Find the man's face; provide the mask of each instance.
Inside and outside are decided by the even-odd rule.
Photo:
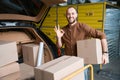
[[[77,20],[77,13],[75,9],[73,8],[69,8],[66,13],[67,21],[68,19],[69,24],[72,24],[76,22]]]

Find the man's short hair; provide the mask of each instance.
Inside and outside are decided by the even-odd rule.
[[[71,6],[69,6],[66,11],[68,11],[69,8],[74,8],[77,13],[78,13],[78,11],[75,7]]]

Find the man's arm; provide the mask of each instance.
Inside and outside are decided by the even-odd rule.
[[[55,25],[54,31],[56,32],[57,38],[56,44],[58,48],[61,48],[62,46],[62,40],[61,39],[64,34],[64,31],[61,29],[60,28],[58,25],[58,29]]]
[[[58,37],[57,35],[57,39],[56,44],[58,48],[61,48],[62,46],[62,42],[61,37]]]
[[[109,62],[108,57],[108,49],[107,40],[105,39],[101,39],[101,42],[103,54],[102,58],[103,62],[103,64],[105,64]]]
[[[106,39],[101,39],[102,49],[103,53],[107,53],[108,52],[108,48],[107,41]]]
[[[103,53],[102,60],[103,60],[103,64],[109,63],[108,62],[108,47],[105,33],[91,27],[85,24],[82,24],[82,26],[83,26],[85,31],[86,31],[87,34],[86,35],[90,36],[88,37],[99,38],[101,41],[102,49]]]

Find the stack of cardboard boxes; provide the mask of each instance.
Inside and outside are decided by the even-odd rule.
[[[0,80],[15,80],[19,78],[20,77],[19,73],[20,74],[19,70],[20,72],[19,64],[15,61],[18,61],[18,56],[16,42],[4,41],[0,41]]]
[[[24,61],[24,63],[29,65],[35,68],[34,69],[35,80],[61,80],[65,77],[74,72],[84,67],[84,64],[102,64],[102,50],[101,41],[98,39],[89,39],[87,40],[83,40],[77,41],[77,54],[79,55],[75,56],[68,56],[64,55],[64,56],[58,58],[43,64],[39,66],[36,66],[38,56],[39,46],[40,45],[32,44],[27,44],[22,46]],[[84,80],[84,71],[80,73],[71,79],[69,80]]]
[[[24,63],[30,66],[34,67],[34,72],[35,80],[60,80],[67,76],[73,72],[76,71],[81,68],[84,67],[84,60],[82,58],[73,56],[66,56],[66,55],[53,60],[46,63],[44,63],[44,58],[43,56],[43,61],[42,61],[44,64],[37,66],[36,65],[38,59],[38,55],[39,49],[40,46],[36,44],[24,44],[22,47],[23,57]],[[84,80],[84,72],[81,73],[71,79],[72,80]]]

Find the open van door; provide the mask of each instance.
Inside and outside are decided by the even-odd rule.
[[[47,5],[50,6],[56,4],[67,2],[67,0],[40,0],[43,2]]]
[[[56,45],[39,29],[34,23],[36,23],[42,22],[43,19],[42,18],[49,12],[50,6],[68,1],[66,0],[1,0],[0,3],[0,35],[0,40],[8,41],[6,40],[8,40],[17,42],[18,52],[21,57],[22,51],[22,45],[32,43],[39,44],[39,42],[44,42],[45,46],[45,58],[44,56],[45,62],[47,62],[57,57]],[[41,24],[43,23],[39,23]]]

